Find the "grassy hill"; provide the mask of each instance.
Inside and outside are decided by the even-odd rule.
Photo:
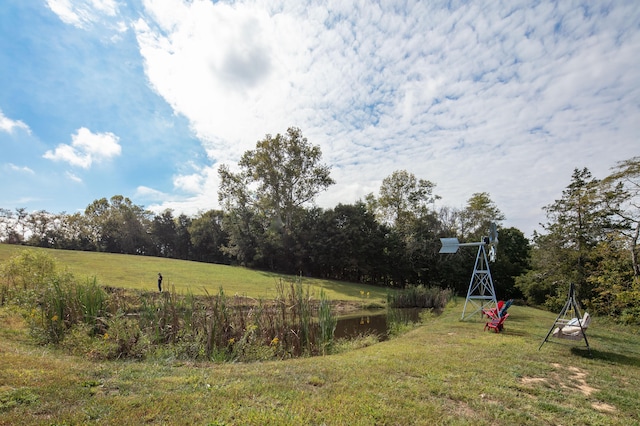
[[[228,295],[236,294],[258,298],[273,298],[277,292],[275,286],[279,279],[292,280],[296,277],[262,271],[258,271],[239,267],[144,256],[34,248],[14,245],[0,244],[0,263],[15,255],[21,250],[44,250],[55,258],[58,263],[67,268],[79,278],[95,276],[100,284],[110,286],[153,291],[157,289],[157,275],[160,271],[163,276],[163,286],[169,290],[173,285],[178,293],[185,293],[189,291],[195,294],[216,294],[221,286]],[[385,300],[387,290],[379,287],[304,277],[302,282],[318,290],[322,288],[330,299],[352,301],[362,299],[361,292],[368,293],[372,302],[381,302]]]
[[[445,424],[503,425],[519,424],[608,425],[640,424],[640,334],[637,328],[621,327],[596,317],[588,330],[593,356],[589,356],[582,342],[551,342],[538,349],[556,314],[513,305],[503,333],[484,332],[481,318],[459,321],[463,306],[460,300],[450,303],[443,314],[427,319],[423,325],[403,335],[381,343],[330,356],[246,364],[190,363],[159,355],[143,362],[97,361],[69,355],[55,348],[35,346],[20,315],[9,307],[0,307],[0,425],[41,424],[107,424],[298,425],[422,425]],[[158,265],[169,278],[173,262],[161,259],[138,272],[131,265],[121,284],[133,277],[138,286],[154,288]],[[95,268],[102,260],[116,267],[140,261],[123,256],[86,254]],[[193,275],[206,283],[206,277],[219,269],[184,261],[195,269]],[[71,269],[98,276],[100,281],[112,279],[107,272],[91,274],[89,266],[77,263]],[[175,276],[193,283],[187,267]],[[62,263],[67,252],[54,253]],[[0,262],[5,254],[6,247],[0,246]],[[345,297],[360,297],[347,291]]]

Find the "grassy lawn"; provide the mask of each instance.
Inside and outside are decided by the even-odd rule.
[[[44,250],[55,258],[58,263],[65,266],[77,277],[96,277],[100,285],[153,291],[157,290],[157,275],[160,271],[163,276],[163,288],[169,289],[173,286],[179,294],[189,291],[195,294],[217,294],[221,286],[228,295],[237,295],[269,299],[276,295],[276,283],[281,279],[293,281],[296,277],[238,267],[143,256],[135,256],[104,253],[43,249],[12,245],[0,244],[0,263],[15,255],[21,250]],[[361,291],[369,294],[369,301],[380,303],[386,301],[386,290],[378,287],[343,282],[309,278],[302,278],[303,284],[309,284],[318,294],[321,287],[331,300],[357,301],[362,299]]]
[[[294,425],[375,425],[444,424],[507,425],[519,424],[606,425],[640,424],[640,333],[637,328],[621,327],[595,317],[588,331],[593,354],[591,358],[581,342],[552,342],[537,350],[557,314],[513,305],[503,333],[484,332],[480,318],[460,322],[463,300],[452,301],[442,315],[427,318],[423,325],[401,336],[370,346],[331,356],[246,364],[187,363],[161,356],[142,362],[117,361],[99,362],[71,356],[54,349],[34,345],[20,316],[5,306],[0,313],[0,424],[109,424]],[[144,272],[129,271],[141,283],[149,273],[150,288],[159,265],[169,278],[174,261],[160,260],[142,268]],[[114,266],[130,262],[125,256],[100,255]],[[203,282],[208,274],[201,264],[189,263]],[[355,293],[336,289],[337,294],[359,298],[359,289]],[[107,269],[97,274],[101,283],[110,279]],[[187,266],[176,277],[189,278]],[[88,267],[77,264],[72,267],[76,272]]]

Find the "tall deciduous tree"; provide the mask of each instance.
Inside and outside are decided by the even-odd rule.
[[[386,223],[392,226],[401,227],[412,220],[425,215],[434,201],[440,197],[432,193],[436,185],[428,180],[418,179],[412,174],[404,170],[399,170],[394,172],[383,180],[377,202],[379,217]]]
[[[495,265],[491,267],[494,284],[497,294],[504,298],[517,298],[521,297],[521,292],[515,285],[515,278],[530,270],[530,242],[521,231],[512,227],[499,229],[499,238],[498,253]]]
[[[12,211],[4,208],[0,208],[0,241],[8,243],[15,243],[17,239],[12,238],[15,234],[15,220]]]
[[[228,241],[228,237],[226,232],[222,228],[224,213],[219,210],[211,210],[199,213],[190,223],[188,229],[190,236],[195,260],[208,262],[223,263],[228,263],[228,257],[224,255],[221,249]]]
[[[486,236],[492,222],[499,225],[501,221],[505,220],[505,216],[491,199],[487,192],[481,192],[472,194],[460,216],[461,226],[460,233],[461,239],[470,239],[472,238],[479,239]]]
[[[334,182],[330,175],[330,167],[320,163],[322,154],[320,148],[309,143],[300,130],[292,127],[287,130],[286,134],[266,135],[264,139],[257,142],[255,150],[245,152],[238,163],[241,171],[234,173],[225,165],[220,166],[219,171],[220,180],[219,201],[229,214],[227,224],[230,240],[228,251],[250,264],[252,259],[260,259],[265,262],[272,263],[279,257],[277,253],[290,249],[287,244],[296,218],[303,217],[300,210],[307,204],[311,203],[320,192],[325,190]]]
[[[334,183],[328,166],[320,163],[322,155],[320,147],[311,145],[298,128],[290,127],[284,135],[278,134],[274,136],[267,134],[263,140],[257,142],[255,150],[245,152],[239,161],[240,173],[233,173],[225,166],[220,166],[219,173],[221,179],[219,197],[220,201],[226,206],[253,205],[266,215],[282,223],[285,228],[291,226],[295,210],[314,200],[317,195]]]
[[[48,247],[53,246],[49,240],[52,235],[51,231],[53,231],[55,226],[56,216],[49,213],[43,210],[38,210],[40,211],[33,212],[28,215],[26,222],[29,233],[28,244],[36,246]]]
[[[172,209],[167,209],[158,215],[155,215],[151,223],[151,233],[156,255],[164,257],[175,257],[176,253],[177,240],[176,223]]]
[[[384,263],[383,231],[373,215],[367,209],[362,202],[351,205],[340,204],[333,209],[322,212],[316,210],[312,210],[313,223],[308,223],[308,228],[313,238],[307,242],[311,248],[306,254],[305,261],[312,273],[328,278],[361,282],[370,282],[379,275]]]
[[[99,251],[116,252],[131,254],[147,254],[152,243],[149,238],[150,219],[150,213],[139,206],[133,204],[130,199],[117,194],[108,200],[104,198],[96,200],[85,209],[85,216],[91,228],[92,236],[94,242]]]
[[[431,181],[420,179],[405,170],[397,170],[383,180],[377,198],[370,194],[366,199],[368,209],[375,212],[380,222],[389,228],[387,253],[394,261],[391,281],[396,285],[403,286],[409,282],[424,282],[427,274],[433,279],[433,266],[436,262],[434,258],[438,254],[433,249],[437,241],[436,234],[439,229],[437,218],[432,204],[441,197],[432,193],[436,185]]]

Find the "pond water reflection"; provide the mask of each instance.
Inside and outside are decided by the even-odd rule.
[[[374,334],[379,336],[382,341],[387,339],[390,326],[395,322],[407,323],[412,322],[419,322],[422,309],[411,308],[410,309],[377,310],[371,311],[364,311],[338,318],[334,336],[336,339],[356,337],[360,335]]]

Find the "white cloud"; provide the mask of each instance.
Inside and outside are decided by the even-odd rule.
[[[30,128],[23,122],[19,120],[14,120],[10,119],[4,115],[0,109],[0,130],[9,133],[13,133],[15,129],[21,129],[25,131],[30,134],[31,132]]]
[[[82,21],[80,17],[74,10],[70,0],[47,0],[47,5],[63,22],[80,27],[82,27]]]
[[[79,28],[86,28],[91,25],[102,20],[105,17],[115,17],[118,13],[118,6],[115,0],[47,0],[47,5],[51,11],[55,13],[64,23],[75,26]]]
[[[82,178],[71,172],[67,171],[65,174],[68,179],[74,182],[79,183],[83,183]]]
[[[162,200],[167,198],[167,194],[149,187],[145,186],[138,186],[136,190],[135,197],[138,198],[147,199]]]
[[[181,175],[174,177],[173,183],[175,188],[188,193],[195,194],[202,192],[202,186],[204,179],[202,175],[198,173],[198,174],[185,175]]]
[[[488,191],[513,225],[530,232],[541,219],[541,207],[554,201],[568,182],[573,168],[587,166],[597,175],[605,174],[616,161],[636,155],[640,98],[640,69],[634,62],[640,53],[640,11],[633,1],[619,2],[605,10],[567,3],[527,5],[473,2],[449,10],[434,2],[410,2],[401,9],[392,4],[301,4],[296,1],[263,2],[243,1],[230,3],[202,1],[148,0],[144,4],[147,15],[136,22],[135,31],[151,85],[176,111],[187,118],[213,162],[233,163],[267,133],[284,132],[288,126],[298,126],[313,144],[319,144],[338,184],[318,199],[325,206],[354,201],[369,192],[376,192],[383,178],[401,168],[436,183],[443,204],[461,207],[474,192]],[[187,204],[212,203],[217,187],[214,166],[174,178],[175,189],[194,195]]]
[[[6,166],[9,170],[20,173],[35,174],[35,172],[30,168],[26,166],[18,166],[14,164],[10,163],[9,162]]]
[[[240,153],[254,145],[257,140],[272,129],[284,131],[291,122],[286,118],[295,116],[296,103],[284,108],[292,88],[292,81],[298,72],[293,66],[299,42],[306,40],[297,36],[299,23],[287,15],[271,16],[264,10],[240,3],[233,4],[202,2],[186,3],[175,1],[149,1],[144,4],[154,19],[150,22],[141,20],[135,25],[141,52],[145,60],[147,74],[155,90],[171,104],[175,111],[188,117],[195,132],[204,142],[210,156],[219,160],[235,160]]]
[[[82,126],[72,137],[72,141],[71,145],[65,144],[58,145],[54,151],[48,150],[43,157],[54,161],[60,161],[69,163],[70,165],[87,169],[95,162],[99,163],[117,156],[121,155],[121,147],[119,144],[119,137],[110,132],[102,133],[93,133],[88,129]]]

